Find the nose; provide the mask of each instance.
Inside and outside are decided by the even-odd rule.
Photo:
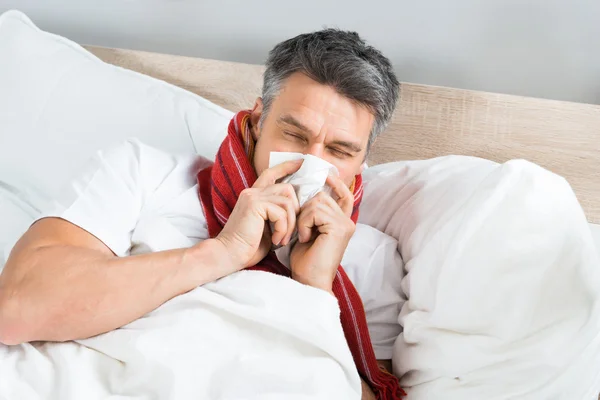
[[[323,144],[319,143],[316,143],[312,144],[306,148],[306,154],[308,154],[321,158],[323,158],[324,147]]]

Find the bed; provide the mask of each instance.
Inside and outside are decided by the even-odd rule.
[[[584,210],[600,253],[600,161],[600,106],[492,93],[406,83],[401,83],[401,97],[392,121],[386,132],[376,143],[369,157],[369,164],[374,165],[400,160],[426,159],[451,154],[470,155],[501,162],[513,159],[528,159],[566,178],[574,190]],[[249,107],[260,93],[263,66],[161,54],[139,51],[88,46],[87,49],[106,62],[158,78],[200,95],[221,106],[234,112]]]
[[[527,159],[565,177],[574,189],[590,223],[600,224],[600,106],[440,87],[402,83],[400,100],[392,122],[385,133],[376,143],[369,159],[370,165],[399,160],[425,159],[450,154],[471,155],[501,162],[512,159]],[[260,92],[263,67],[260,66],[120,49],[91,47],[87,49],[106,62],[146,74],[168,82],[200,95],[234,112],[249,107]]]
[[[35,189],[47,200],[60,194],[59,183],[78,173],[84,161],[99,148],[127,135],[155,140],[167,152],[187,151],[196,157],[199,149],[191,131],[199,132],[205,157],[213,158],[232,112],[249,107],[260,93],[263,67],[259,66],[119,49],[85,47],[97,57],[124,70],[108,66],[66,39],[39,31],[24,15],[13,12],[0,19],[0,53],[8,55],[0,66],[0,104],[16,114],[0,114],[0,125],[20,134],[0,136],[0,212],[4,202],[9,217],[19,211],[6,200],[31,199],[31,210],[21,203],[22,219],[14,223],[24,230],[43,206],[36,202]],[[507,259],[480,252],[463,282],[471,290],[471,273],[482,269],[490,287],[507,285],[491,295],[481,285],[475,297],[454,287],[450,302],[462,296],[471,300],[456,308],[465,320],[473,320],[471,310],[486,312],[486,307],[472,307],[504,292],[539,290],[546,296],[545,313],[571,321],[582,315],[591,352],[576,348],[577,361],[546,359],[544,348],[532,358],[543,367],[596,365],[600,362],[599,307],[600,278],[591,267],[599,264],[587,226],[591,228],[600,251],[600,212],[600,106],[588,105],[402,83],[400,101],[392,122],[370,153],[368,175],[375,176],[394,160],[415,160],[452,165],[449,154],[477,156],[466,161],[491,168],[483,159],[501,162],[524,158],[566,177],[585,213],[585,217],[565,180],[538,167],[535,173],[560,186],[575,213],[567,213],[580,230],[572,229],[570,239],[586,236],[586,248],[574,250],[583,260],[547,263],[558,266],[551,282],[537,285],[536,277],[550,276],[542,268],[527,279],[511,281],[512,273],[492,277],[490,272],[520,264],[517,256]],[[272,281],[268,290],[247,291],[248,298],[226,303],[236,311],[224,317],[223,307],[227,296],[218,296],[228,284],[238,300],[239,289],[259,286],[262,281],[246,282],[235,277],[252,274],[246,270],[181,295],[127,326],[93,338],[59,344],[37,343],[11,347],[0,345],[0,393],[19,393],[21,398],[103,398],[124,393],[145,397],[170,397],[159,393],[176,393],[184,400],[212,386],[211,374],[221,372],[227,376],[245,360],[214,331],[207,332],[201,322],[210,317],[215,324],[242,319],[251,311],[266,316],[254,340],[270,350],[268,333],[286,326],[285,340],[298,337],[301,344],[282,341],[284,351],[302,349],[308,338],[323,345],[314,359],[329,362],[321,354],[335,355],[339,382],[356,398],[360,384],[354,363],[347,349],[338,321],[337,303],[321,293],[301,294],[313,303],[305,304],[289,294],[311,289],[287,280]],[[580,399],[597,397],[600,379],[594,369],[562,368],[552,385],[537,386],[529,395],[496,397],[534,400],[557,397],[572,400],[561,388],[577,386],[584,378],[589,385]],[[428,399],[492,398],[486,395],[464,395],[471,386],[463,374],[443,376],[441,381],[460,391],[437,390],[438,396],[429,396],[416,385],[409,385],[409,398]],[[565,269],[582,265],[572,287],[589,289],[589,297],[562,309],[554,308],[555,288],[562,288]],[[413,260],[425,252],[436,258],[420,265],[436,267],[444,263],[444,236],[453,240],[457,230],[447,229],[438,242],[413,257],[402,255],[407,271]],[[448,346],[433,360],[411,357],[427,371],[433,365],[444,370],[444,362],[460,364],[464,353],[448,354],[461,346]],[[572,222],[555,217],[550,221],[536,221],[538,238],[553,230],[558,241]],[[203,358],[211,355],[220,360],[222,348],[230,351],[231,359],[217,372]],[[370,214],[385,213],[391,201],[398,202],[391,187],[383,188],[390,192]],[[496,392],[496,375],[490,369],[480,381],[488,385],[486,393]],[[279,323],[273,323],[271,303],[255,300],[255,291],[279,306]],[[309,378],[329,378],[328,373],[314,373],[313,364],[306,363]],[[427,286],[420,293],[434,298],[445,291]],[[252,363],[239,376],[263,376]],[[517,371],[510,376],[521,383],[538,383]],[[421,281],[430,284],[442,274],[423,273]],[[219,390],[229,393],[236,390],[225,377]],[[494,313],[513,311],[508,307],[486,316],[516,327]],[[523,297],[522,309],[545,301]],[[288,379],[287,365],[282,365],[275,381]],[[453,329],[439,329],[431,349],[437,349],[437,339]],[[561,202],[540,198],[541,204],[562,207]],[[492,334],[474,336],[468,341],[478,347],[480,336],[495,337],[491,328]],[[139,72],[177,86],[166,85],[127,70]],[[395,226],[422,225],[401,218]],[[510,165],[532,171],[533,164],[517,163]],[[218,120],[211,132],[206,125],[211,116]],[[217,398],[242,398],[252,391],[245,392]],[[488,240],[487,251],[494,253],[494,240]],[[419,245],[413,234],[406,247]],[[505,231],[490,232],[503,241]],[[455,311],[446,309],[440,312],[444,318]],[[260,274],[262,280],[277,279],[267,274]],[[234,323],[231,331],[237,332],[242,323]],[[562,339],[574,337],[567,328]],[[225,109],[216,110],[204,98]],[[509,207],[505,220],[514,219]],[[460,217],[451,215],[457,225],[462,223]],[[409,169],[419,162],[406,161]],[[435,236],[421,242],[434,243]],[[309,389],[303,382],[298,391]],[[527,210],[535,214],[535,203]],[[195,351],[203,357],[190,357]],[[554,378],[556,371],[545,371]],[[340,398],[332,395],[319,398]]]

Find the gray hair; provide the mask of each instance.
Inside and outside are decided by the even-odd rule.
[[[300,72],[322,84],[330,86],[343,96],[367,108],[376,118],[369,138],[367,150],[371,147],[378,135],[382,133],[392,117],[399,95],[399,84],[390,61],[380,51],[369,45],[355,32],[344,31],[337,29],[325,29],[320,31],[300,35],[277,44],[270,52],[267,60],[262,92],[263,106],[262,120],[266,117],[274,100],[279,93],[283,82],[293,73]]]

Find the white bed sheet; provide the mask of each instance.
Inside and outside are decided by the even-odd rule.
[[[61,343],[34,343],[15,346],[0,346],[0,399],[46,400],[165,399],[179,400],[198,399],[296,400],[360,399],[360,380],[339,321],[339,308],[336,299],[325,292],[276,275],[252,271],[243,271],[174,298],[157,309],[123,328],[82,341]]]
[[[29,393],[34,399],[51,398],[61,399],[78,397],[64,397],[64,393],[60,391],[57,385],[45,389],[38,387],[29,392],[29,386],[39,378],[32,375],[14,375],[15,363],[20,360],[29,364],[27,370],[34,370],[41,367],[42,363],[35,363],[40,354],[45,360],[55,364],[58,360],[64,360],[68,356],[71,362],[60,363],[62,371],[68,371],[68,365],[80,364],[79,374],[85,371],[86,383],[96,387],[98,394],[106,394],[110,392],[103,384],[105,378],[118,369],[110,357],[100,356],[104,354],[119,353],[119,359],[128,359],[134,364],[140,361],[135,352],[129,352],[115,344],[111,345],[111,340],[104,339],[116,337],[111,335],[83,342],[83,346],[72,343],[57,346],[43,345],[39,348],[35,348],[30,345],[19,346],[10,350],[0,344],[0,357],[3,361],[0,365],[0,377],[8,373],[9,381],[14,383],[18,382],[18,389],[20,394]],[[35,206],[23,200],[21,194],[4,184],[0,193],[0,209],[0,220],[12,216],[15,221],[13,234],[7,235],[7,224],[0,228],[0,239],[4,236],[10,237],[11,243],[34,218],[37,210]],[[147,329],[139,332],[144,334],[144,339],[136,342],[141,343],[151,336],[159,340],[154,341],[150,348],[160,348],[155,344],[160,343],[164,344],[165,337],[175,337],[174,331],[164,336],[164,326],[160,324],[154,326],[148,322],[155,319],[145,318],[134,324],[142,324]],[[343,363],[346,367],[338,371],[339,383],[348,388],[349,392],[353,392],[350,397],[356,396],[356,377],[344,378],[344,371],[346,372],[351,363],[347,360]],[[199,366],[190,364],[194,359],[183,355],[188,353],[184,351],[176,351],[175,353],[183,356],[178,359],[170,356],[169,361],[173,362],[172,366],[189,366],[188,370],[193,370]],[[600,254],[600,225],[589,224],[598,253]],[[189,387],[185,385],[178,385],[177,392],[186,393],[180,398],[185,398],[191,392],[198,393],[199,386]],[[9,251],[8,244],[0,241],[0,270],[4,263],[4,257],[9,253],[3,254],[2,249]],[[135,372],[144,374],[149,372],[155,366],[150,366]],[[170,302],[167,306],[161,307],[162,311],[172,310],[174,302]],[[192,295],[180,297],[180,301],[187,303]],[[52,371],[46,371],[45,378],[53,379]],[[8,390],[8,387],[3,387],[0,381],[0,399],[4,390]],[[87,386],[78,385],[71,389],[84,390]],[[198,305],[195,300],[203,301],[204,297],[200,295],[202,299],[194,297],[192,304]],[[105,364],[106,369],[102,370],[95,367],[100,364]],[[168,313],[160,318],[174,318]],[[160,312],[156,311],[152,316],[161,316]],[[200,353],[207,350],[199,348],[195,350]],[[163,365],[165,359],[161,358],[158,364]],[[16,218],[15,211],[19,211],[19,219]],[[301,393],[295,393],[299,398],[303,398]],[[185,322],[186,329],[189,330],[189,323]],[[124,382],[112,382],[121,386]],[[327,342],[335,343],[340,340],[332,340]],[[328,388],[320,387],[325,393]],[[332,359],[340,359],[339,354]],[[37,354],[36,357],[26,355],[30,354]],[[208,291],[200,291],[204,293],[213,294]],[[97,356],[103,359],[92,359]],[[189,379],[187,383],[196,381]],[[207,339],[215,337],[208,335]],[[11,221],[10,217],[4,221]],[[246,306],[237,305],[242,308]],[[298,345],[293,343],[292,347]],[[189,321],[189,317],[184,320]],[[345,358],[349,358],[347,353]]]
[[[596,224],[590,224],[590,227],[595,244],[599,254],[600,254],[600,225]]]

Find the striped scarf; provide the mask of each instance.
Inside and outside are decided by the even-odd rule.
[[[257,176],[252,164],[255,143],[251,133],[248,111],[240,111],[230,122],[227,136],[218,151],[215,164],[199,172],[198,177],[200,199],[207,221],[210,237],[216,237],[226,223],[242,191],[252,186],[256,180]],[[397,378],[379,367],[372,347],[364,310],[361,298],[341,266],[339,266],[332,288],[340,307],[340,318],[344,333],[359,373],[369,385],[379,400],[398,399],[404,395]],[[280,263],[274,253],[270,252],[259,264],[248,269],[265,271],[289,277],[291,272]],[[352,188],[355,199],[351,218],[356,223],[358,216],[358,207],[362,198],[363,189],[361,176],[357,174]]]

